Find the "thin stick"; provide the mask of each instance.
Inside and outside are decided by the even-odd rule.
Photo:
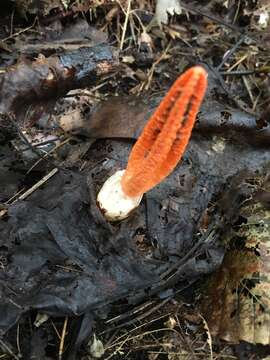
[[[14,201],[19,195],[25,191],[25,188],[23,188],[16,193],[3,204],[5,205],[9,205],[9,204],[14,202]]]
[[[123,46],[126,33],[127,27],[128,22],[129,18],[131,4],[131,0],[128,0],[127,10],[125,16],[126,14],[125,19],[125,21],[123,26],[122,37],[121,35],[120,50],[124,49],[123,48]]]
[[[20,342],[20,324],[18,323],[17,327],[17,331],[16,340],[18,352],[19,357],[21,357],[21,353]]]
[[[169,42],[166,48],[162,53],[158,59],[153,63],[147,75],[147,80],[146,80],[141,84],[139,88],[139,92],[140,92],[144,89],[148,90],[150,87],[155,69],[158,64],[166,57],[171,47],[171,42]]]
[[[59,349],[59,354],[58,356],[59,360],[63,359],[62,358],[62,357],[64,350],[64,341],[65,341],[67,325],[68,321],[68,317],[66,315],[65,320],[63,326],[61,337],[61,339]]]
[[[246,76],[244,76],[243,75],[242,80],[247,91],[252,104],[252,108],[254,108],[254,96],[253,96],[251,88],[248,80]]]
[[[224,57],[219,65],[218,64],[217,70],[220,70],[222,67],[226,62],[235,52],[238,48],[244,41],[246,39],[245,35],[242,35],[235,45],[228,51]]]
[[[15,358],[13,359],[20,360],[20,358],[12,351],[8,345],[4,343],[4,341],[0,339],[0,345],[13,357]]]
[[[138,338],[142,338],[143,336],[164,332],[172,332],[176,334],[178,334],[178,333],[175,329],[165,328],[159,328],[161,329],[156,329],[144,332],[137,335],[133,336],[132,337],[130,333],[128,333],[126,339],[120,342],[119,341],[105,349],[107,350],[120,345],[122,347],[123,344],[130,341],[134,340]],[[110,358],[111,356],[107,358],[106,359],[106,360]]]
[[[19,196],[18,200],[24,200],[26,198],[41,186],[48,180],[58,172],[58,170],[59,169],[55,168],[46,175],[39,181],[24,193],[23,194]]]
[[[12,34],[2,40],[2,42],[4,42],[10,39],[20,35],[21,34],[29,30],[35,26],[37,20],[37,16],[34,20],[33,24],[30,26],[17,32],[17,33]]]
[[[11,203],[12,204],[19,200],[23,200],[25,199],[36,190],[41,186],[59,171],[57,170],[59,169],[55,168],[50,172],[34,185],[29,189],[21,195],[16,200]],[[8,210],[6,209],[4,209],[0,211],[0,218],[7,214]]]
[[[245,60],[248,56],[248,54],[243,55],[235,64],[233,64],[228,70],[229,72],[235,68]]]
[[[255,73],[255,70],[245,70],[241,71],[235,70],[237,71],[233,71],[227,72],[225,71],[219,72],[220,75],[225,76],[242,76],[251,75]]]
[[[32,147],[37,148],[41,147],[42,146],[54,143],[60,140],[58,139],[60,138],[56,138],[54,139],[53,139],[41,142],[36,144],[32,144]],[[29,150],[29,147],[24,147],[26,148],[20,149],[21,152],[25,152],[25,151]]]
[[[12,37],[13,33],[13,27],[14,23],[13,25],[14,17],[15,10],[13,10],[11,16],[10,32],[10,37]]]
[[[211,20],[224,26],[236,32],[243,34],[243,30],[234,25],[231,24],[226,22],[220,18],[218,18],[207,13],[200,9],[197,9],[191,6],[187,5],[182,2],[181,3],[181,7],[186,10],[190,12],[191,12],[202,15],[203,16],[210,19]],[[251,38],[250,36],[249,38]]]
[[[61,337],[59,332],[57,328],[56,327],[56,326],[52,320],[51,321],[52,325],[57,336],[60,341],[61,339]]]
[[[27,172],[28,175],[40,162],[55,151],[70,141],[70,138],[68,138],[62,142],[61,143],[57,145],[52,149],[44,155],[42,159],[38,159]]]
[[[270,68],[269,66],[265,66],[257,69],[243,70],[227,71],[229,72],[221,71],[219,73],[220,75],[233,76],[240,76],[256,74],[261,73],[266,73],[264,74],[270,73]]]
[[[9,120],[10,120],[17,131],[22,140],[24,141],[28,148],[32,150],[38,157],[46,161],[50,164],[56,167],[61,168],[61,166],[55,164],[54,162],[40,154],[40,153],[29,141],[14,119],[13,115],[8,115]],[[62,168],[63,171],[66,171],[66,169]]]
[[[199,314],[199,316],[202,320],[206,331],[207,333],[207,338],[208,338],[207,342],[209,346],[210,352],[210,360],[213,360],[213,355],[212,338],[211,333],[207,322],[201,314]]]

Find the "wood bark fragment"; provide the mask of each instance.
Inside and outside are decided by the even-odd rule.
[[[54,55],[47,58],[41,55],[34,61],[22,61],[13,66],[6,68],[0,75],[0,115],[21,112],[28,105],[37,102],[58,98],[64,95],[70,90],[77,88],[81,88],[92,85],[96,82],[98,78],[116,69],[118,63],[116,51],[111,47],[105,44],[101,44],[88,48],[81,48],[77,50],[71,51],[58,56]]]

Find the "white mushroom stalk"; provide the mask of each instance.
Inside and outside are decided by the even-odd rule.
[[[126,170],[118,170],[115,174],[108,178],[106,182],[103,185],[99,193],[97,198],[97,202],[100,208],[107,220],[113,222],[122,220],[128,217],[133,210],[138,207],[142,199],[142,195],[131,197],[125,194],[123,191],[121,183],[122,178]]]

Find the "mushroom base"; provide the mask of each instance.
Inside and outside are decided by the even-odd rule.
[[[129,197],[123,192],[121,184],[121,180],[126,170],[119,170],[106,181],[102,187],[97,197],[97,202],[100,208],[107,220],[112,222],[122,220],[128,217],[131,212],[140,204],[143,194],[136,197]]]

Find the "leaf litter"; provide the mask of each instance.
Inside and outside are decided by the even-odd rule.
[[[195,1],[188,5],[181,3],[183,14],[172,18],[160,29],[151,29],[154,53],[148,55],[149,47],[136,49],[136,36],[145,31],[151,19],[147,11],[154,10],[146,0],[143,4],[132,3],[128,14],[125,4],[104,2],[92,8],[111,12],[107,19],[94,13],[96,26],[106,28],[111,42],[114,37],[116,48],[125,48],[125,56],[135,60],[121,64],[122,68],[101,81],[99,76],[62,88],[61,77],[54,84],[61,92],[51,91],[49,100],[41,86],[33,86],[35,95],[31,98],[14,83],[14,93],[9,90],[0,104],[3,116],[1,146],[1,278],[1,346],[4,356],[31,358],[38,355],[41,359],[56,358],[77,359],[83,345],[85,359],[94,353],[94,340],[102,342],[106,358],[142,353],[145,358],[156,358],[165,353],[170,359],[224,356],[236,358],[239,348],[217,345],[216,337],[234,343],[244,341],[267,344],[268,315],[267,254],[267,176],[269,169],[269,130],[265,115],[268,93],[264,90],[269,82],[267,75],[267,59],[259,41],[255,44],[252,39],[258,36],[258,29],[251,2],[246,2],[246,8],[233,1],[229,12],[226,1],[216,2],[215,7],[208,1],[202,10]],[[191,141],[181,163],[164,182],[145,195],[144,201],[129,219],[114,226],[106,222],[96,204],[96,194],[106,178],[118,169],[124,168],[133,142],[174,78],[188,66],[202,61],[208,70],[210,86]],[[61,36],[64,42],[60,52],[52,38],[37,49],[43,53],[45,65],[50,57],[69,56],[69,52],[95,48],[78,39],[77,28],[73,28],[76,50],[69,48],[72,29]],[[48,154],[31,140],[41,128],[45,139],[52,134],[59,137],[60,143]],[[25,37],[22,51],[27,51],[29,70],[34,68],[36,47]],[[198,286],[207,275],[214,272],[203,292],[201,307],[188,305],[200,302]],[[29,159],[27,152],[10,147],[15,138],[37,155],[34,159]],[[37,314],[46,318],[39,327],[29,329],[28,325]],[[241,39],[241,26],[246,21],[250,26],[246,39]],[[217,9],[225,14],[227,23],[235,19],[233,25],[227,27],[221,22]],[[238,45],[227,59],[221,56],[237,42],[236,34],[240,36]],[[36,100],[44,109],[32,114],[28,107],[37,106]],[[54,9],[48,8],[45,19],[49,21]],[[114,27],[121,19],[127,28]],[[17,104],[17,94],[28,101]],[[23,66],[25,60],[19,59],[15,69]],[[68,90],[86,87],[90,89],[73,90],[64,97]],[[257,356],[268,353],[257,348]],[[216,34],[222,39],[217,47]],[[28,142],[21,136],[26,130]],[[59,8],[58,17],[66,14]],[[22,84],[30,78],[26,75]],[[80,6],[75,2],[69,6]]]

